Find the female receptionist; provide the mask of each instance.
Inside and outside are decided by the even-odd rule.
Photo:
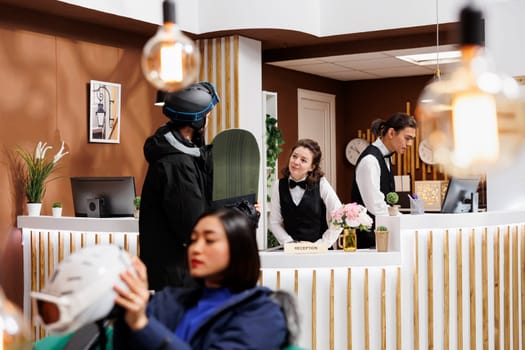
[[[301,139],[294,146],[289,157],[288,165],[281,172],[283,177],[274,183],[271,194],[270,229],[280,244],[296,241],[306,241],[320,243],[327,243],[330,247],[337,239],[341,229],[331,229],[329,224],[331,219],[330,215],[332,211],[340,207],[341,203],[337,195],[325,177],[323,171],[319,168],[322,154],[319,144],[315,141],[310,139]]]

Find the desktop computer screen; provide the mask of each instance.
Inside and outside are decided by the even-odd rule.
[[[71,183],[74,206],[75,216],[84,217],[132,217],[135,208],[133,202],[136,195],[135,189],[134,176],[118,176],[116,177],[71,177]]]

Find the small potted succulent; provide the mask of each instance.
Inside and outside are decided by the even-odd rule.
[[[390,192],[386,194],[386,201],[389,206],[388,209],[390,217],[391,216],[395,216],[399,214],[399,205],[397,204],[399,200],[399,195],[395,192]]]
[[[376,248],[377,252],[384,252],[388,251],[388,237],[389,231],[387,227],[385,226],[379,226],[375,228],[375,230]]]
[[[58,217],[62,216],[62,203],[57,201],[52,203],[52,216],[54,217]]]
[[[141,198],[140,196],[136,196],[133,200],[134,208],[135,206],[134,214],[134,218],[138,219],[140,214],[140,210]]]

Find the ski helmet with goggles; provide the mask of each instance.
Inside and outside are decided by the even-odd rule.
[[[194,130],[199,130],[203,128],[205,124],[206,116],[220,100],[213,85],[208,82],[199,82],[191,85],[183,90],[167,93],[164,100],[163,113],[174,122],[177,124],[191,126]]]
[[[119,274],[132,268],[131,259],[128,253],[115,245],[94,245],[79,250],[67,257],[59,263],[44,287],[40,292],[32,292],[33,304],[37,314],[37,318],[50,334],[64,334],[72,332],[89,323],[103,319],[110,314],[114,307],[114,301],[117,295],[113,288],[116,283],[125,289],[129,289],[120,279]]]

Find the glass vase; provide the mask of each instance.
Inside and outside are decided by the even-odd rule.
[[[338,246],[346,252],[355,252],[357,249],[357,238],[356,229],[354,228],[344,228],[343,231],[339,237],[338,242]]]

